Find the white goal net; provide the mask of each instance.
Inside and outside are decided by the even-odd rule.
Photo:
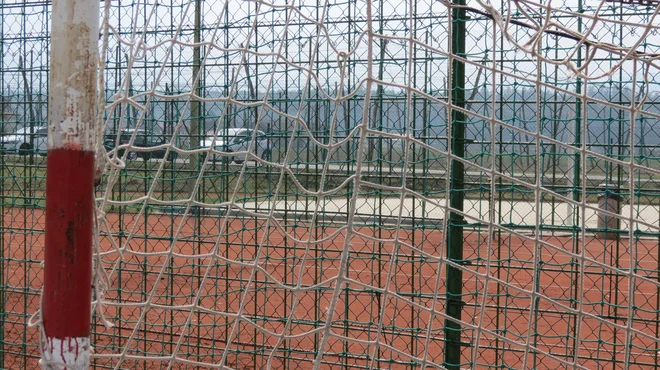
[[[659,10],[656,5],[606,2],[548,1],[468,2],[375,0],[317,1],[107,1],[101,4],[100,69],[102,113],[97,149],[104,176],[97,190],[97,232],[94,275],[92,362],[99,369],[299,369],[642,368],[656,364],[660,342],[659,231],[660,167]]]

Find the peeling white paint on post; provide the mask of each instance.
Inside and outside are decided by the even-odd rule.
[[[94,133],[92,128],[96,115],[97,82],[99,25],[99,0],[54,0],[52,12],[49,114],[49,127],[48,148],[69,148],[87,150],[93,150]]]
[[[41,343],[45,350],[44,356],[40,362],[43,369],[50,370],[79,369],[89,369],[91,349],[89,338],[82,337],[80,338],[66,338],[62,339],[52,338],[48,339],[45,343]]]
[[[93,221],[94,213],[95,136],[99,27],[99,0],[54,0],[52,4],[48,151],[46,189],[46,224],[44,264],[44,281],[41,312],[41,368],[47,370],[88,370],[90,363],[90,347]]]

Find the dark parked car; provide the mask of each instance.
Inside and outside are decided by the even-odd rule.
[[[104,147],[109,151],[113,149],[117,146],[130,143],[131,138],[135,132],[135,137],[132,144],[133,147],[145,148],[149,148],[168,143],[165,137],[144,129],[138,129],[136,134],[134,129],[123,129],[117,142],[117,132],[105,135],[104,140]],[[137,151],[129,150],[127,157],[128,160],[134,160],[141,158],[146,161],[152,158],[164,158],[166,151],[165,147],[160,149],[153,149],[146,151]],[[167,160],[171,160],[176,157],[176,153],[171,150]],[[117,154],[121,157],[124,153],[124,149],[120,149]]]

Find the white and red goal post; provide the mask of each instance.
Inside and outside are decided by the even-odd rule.
[[[41,341],[42,369],[88,369],[90,361],[90,332],[92,289],[92,254],[94,207],[95,132],[97,93],[99,18],[99,0],[53,0],[52,7],[48,148],[46,198],[46,224],[44,280],[41,314],[42,326]]]

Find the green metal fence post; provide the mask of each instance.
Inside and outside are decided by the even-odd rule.
[[[189,143],[189,148],[197,150],[200,146],[200,122],[203,122],[201,108],[201,102],[199,98],[202,89],[200,80],[201,66],[201,46],[200,48],[202,27],[201,20],[201,12],[202,4],[201,0],[195,0],[194,9],[194,25],[193,40],[195,44],[193,48],[193,60],[192,71],[191,92],[198,96],[190,99],[190,120]],[[199,162],[199,154],[188,155],[189,163],[187,174],[188,180],[188,191],[192,192],[195,181],[195,175],[200,169],[198,168]]]
[[[444,359],[444,366],[450,370],[460,370],[461,354],[461,327],[460,323],[462,307],[462,270],[447,265],[446,274],[446,294],[447,298],[446,311],[447,315],[453,319],[446,319],[444,328],[446,341]],[[457,263],[462,263],[463,257],[463,226],[465,221],[462,215],[452,210],[449,217],[447,236],[447,260]],[[463,211],[464,193],[464,164],[454,159],[451,162],[450,176],[449,203],[452,209]],[[452,124],[450,135],[452,141],[451,152],[456,157],[463,158],[465,153],[465,133],[466,115],[461,111],[452,108],[450,112]],[[460,57],[465,57],[465,9],[454,7],[452,11],[452,25],[451,54]],[[451,95],[451,101],[454,107],[465,108],[465,67],[464,62],[452,58]],[[452,4],[456,6],[465,6],[465,0],[453,0]]]

